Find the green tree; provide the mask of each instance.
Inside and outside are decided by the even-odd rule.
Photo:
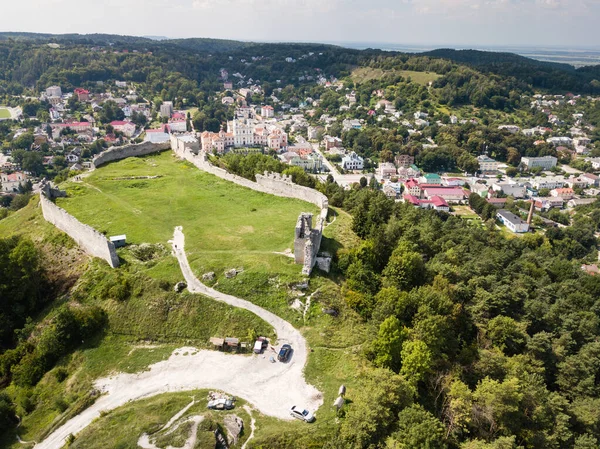
[[[374,357],[373,361],[376,366],[392,369],[395,373],[399,372],[401,365],[401,356],[402,346],[408,335],[408,331],[403,328],[399,320],[394,316],[390,316],[381,323],[376,339],[372,343],[372,349]]]
[[[398,243],[389,260],[387,265],[383,271],[384,283],[387,286],[393,286],[401,290],[409,290],[414,287],[419,285],[424,281],[425,275],[425,265],[422,256],[414,250],[414,246],[408,242],[403,240]]]
[[[528,337],[522,325],[518,323],[512,318],[504,316],[498,316],[489,321],[487,329],[487,336],[491,339],[493,344],[509,356],[518,354],[522,352],[527,342]]]
[[[347,397],[352,400],[340,429],[339,436],[343,447],[362,448],[368,448],[384,440],[391,430],[395,422],[398,412],[412,403],[412,390],[402,377],[386,369],[377,369],[362,377],[361,387],[347,393]]]
[[[398,418],[397,431],[393,433],[386,443],[388,448],[410,448],[445,449],[446,447],[444,427],[440,421],[429,412],[423,409],[420,405],[415,404],[406,408],[399,413]]]
[[[430,373],[433,367],[433,355],[425,342],[417,340],[412,341],[405,341],[402,346],[401,357],[402,361],[402,365],[400,373],[405,376],[407,380],[413,384],[413,385],[424,380],[426,376]]]

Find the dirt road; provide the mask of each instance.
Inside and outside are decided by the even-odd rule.
[[[221,293],[202,284],[193,274],[184,251],[184,235],[181,228],[176,228],[172,242],[174,251],[190,291],[203,294],[216,300],[251,311],[273,326],[278,336],[278,345],[290,343],[294,351],[288,363],[270,363],[269,356],[274,355],[271,351],[259,356],[233,355],[215,351],[198,350],[194,348],[181,348],[175,351],[168,360],[151,365],[149,370],[134,374],[121,374],[97,380],[94,385],[104,393],[94,404],[56,430],[42,442],[36,445],[36,449],[60,449],[70,434],[78,434],[104,411],[112,410],[129,402],[168,392],[188,391],[195,389],[218,389],[246,400],[262,413],[282,419],[290,419],[289,408],[295,404],[315,410],[323,403],[322,394],[314,387],[306,383],[303,374],[308,352],[305,339],[291,324],[270,312],[244,300]]]

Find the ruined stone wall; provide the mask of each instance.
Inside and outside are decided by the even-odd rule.
[[[146,141],[139,144],[133,144],[116,147],[111,147],[94,157],[92,164],[95,168],[109,162],[126,158],[131,157],[141,156],[169,149],[170,147],[170,142],[160,143],[154,143]]]
[[[44,194],[40,194],[40,201],[44,219],[58,228],[70,236],[82,248],[90,255],[104,259],[114,268],[119,266],[119,260],[113,243],[108,240],[105,236],[90,226],[83,224],[74,217],[51,201],[44,195]]]
[[[296,256],[297,263],[303,264],[303,273],[309,276],[316,262],[316,258],[319,251],[322,238],[322,234],[328,211],[328,198],[323,194],[313,189],[295,184],[288,177],[275,173],[266,173],[262,175],[256,175],[256,183],[247,179],[230,173],[225,170],[211,164],[206,154],[202,150],[197,156],[188,149],[183,149],[174,142],[171,147],[179,157],[188,161],[198,168],[221,178],[257,191],[282,197],[298,199],[314,204],[321,210],[317,219],[315,227],[307,231],[306,237],[300,239],[296,236],[294,247],[295,253],[301,251],[303,255],[300,262]]]

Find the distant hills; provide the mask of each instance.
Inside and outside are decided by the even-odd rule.
[[[126,48],[143,51],[182,51],[198,55],[225,54],[235,55],[238,61],[249,56],[290,53],[290,56],[310,52],[324,52],[326,58],[345,66],[364,63],[373,58],[379,59],[387,57],[411,58],[416,56],[446,60],[461,65],[465,65],[483,73],[500,75],[526,83],[538,89],[550,89],[557,91],[585,93],[597,92],[600,87],[600,65],[583,67],[577,69],[570,64],[541,61],[506,52],[470,50],[457,50],[445,48],[419,53],[409,53],[373,49],[357,50],[328,44],[314,43],[262,43],[220,39],[202,38],[170,39],[163,36],[149,36],[145,37],[103,34],[68,34],[56,35],[43,33],[1,32],[0,41],[29,41],[41,44],[52,42],[65,46],[74,45],[110,45],[121,49]]]

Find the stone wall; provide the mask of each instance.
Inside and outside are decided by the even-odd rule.
[[[133,144],[116,147],[111,147],[94,157],[92,164],[94,168],[96,168],[106,163],[130,157],[134,157],[141,156],[169,149],[170,147],[170,142],[160,143],[154,143],[146,141],[138,144]]]
[[[80,222],[74,217],[48,199],[44,194],[40,194],[40,201],[42,208],[44,219],[58,228],[67,234],[82,248],[90,255],[104,259],[114,268],[119,266],[119,260],[113,243],[108,240],[105,236],[93,228]]]
[[[256,191],[283,197],[299,199],[316,205],[320,210],[316,226],[310,230],[310,237],[301,241],[295,240],[295,248],[302,246],[305,255],[302,259],[303,269],[304,274],[309,275],[316,262],[316,258],[321,244],[323,227],[326,221],[328,210],[328,198],[323,194],[313,189],[295,184],[286,176],[275,173],[266,172],[262,175],[256,175],[256,183],[247,179],[230,173],[225,170],[211,164],[205,152],[201,151],[197,156],[189,150],[181,148],[174,143],[171,148],[179,157],[188,161],[198,168],[221,178]]]

